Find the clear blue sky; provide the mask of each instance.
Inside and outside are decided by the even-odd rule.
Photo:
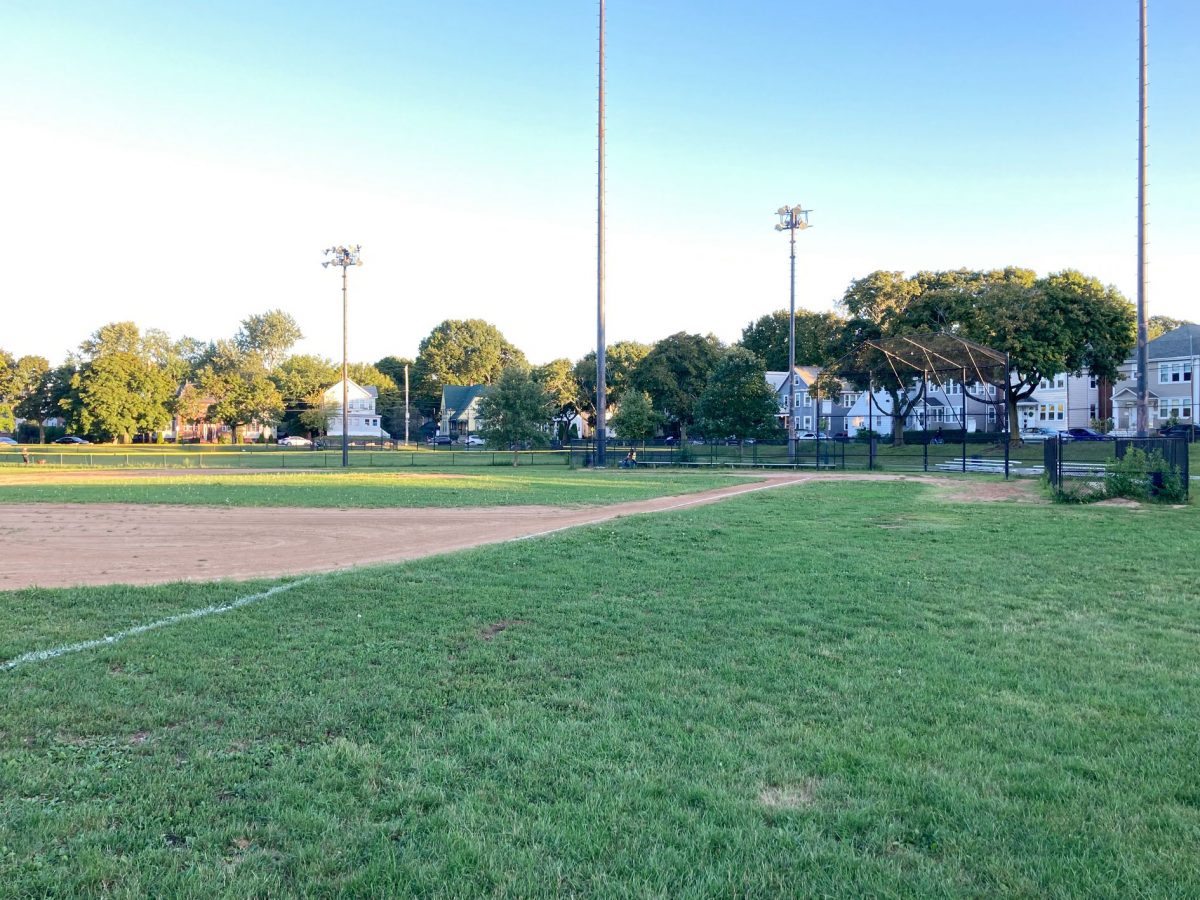
[[[123,319],[205,339],[229,335],[246,314],[280,306],[295,315],[307,336],[301,351],[340,355],[340,296],[337,276],[318,265],[323,247],[346,240],[363,244],[366,265],[351,273],[351,357],[414,354],[419,340],[444,317],[492,320],[537,363],[594,347],[596,3],[564,0],[499,3],[104,3],[7,3],[0,14],[0,135],[7,181],[0,230],[8,254],[0,347],[60,359],[101,323]],[[800,306],[829,309],[851,279],[875,270],[1026,265],[1043,272],[1074,266],[1134,296],[1136,267],[1137,1],[1131,0],[755,3],[611,0],[608,11],[608,337],[651,341],[678,330],[714,333],[731,342],[750,319],[787,305],[787,238],[772,231],[777,206],[803,201],[815,228],[800,236]],[[1191,271],[1200,237],[1200,5],[1191,0],[1150,0],[1150,312],[1198,317],[1200,304]]]

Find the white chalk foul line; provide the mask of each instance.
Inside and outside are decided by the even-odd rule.
[[[50,660],[66,655],[99,647],[113,645],[127,638],[190,620],[227,612],[258,602],[300,586],[311,581],[311,576],[279,585],[259,593],[239,598],[226,604],[213,605],[177,614],[152,622],[130,628],[102,638],[26,653],[0,664],[0,671],[9,671],[26,664]]]

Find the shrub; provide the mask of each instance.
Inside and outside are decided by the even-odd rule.
[[[1106,474],[1105,489],[1107,496],[1137,500],[1170,503],[1182,502],[1185,498],[1184,486],[1178,469],[1168,463],[1160,451],[1155,450],[1148,454],[1139,448],[1130,448],[1125,454]]]

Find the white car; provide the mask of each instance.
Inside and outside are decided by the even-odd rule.
[[[468,447],[478,446],[483,447],[486,443],[486,441],[477,435],[469,435],[461,441]]]
[[[278,445],[292,447],[311,447],[312,443],[309,439],[299,436],[286,436],[278,440]]]

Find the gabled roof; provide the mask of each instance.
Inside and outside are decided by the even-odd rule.
[[[1200,353],[1200,325],[1194,324],[1187,324],[1174,329],[1151,341],[1147,345],[1149,359],[1158,359],[1178,357],[1186,357]]]
[[[347,379],[347,392],[350,399],[374,398],[378,395],[374,388],[365,388],[357,383],[352,379]],[[341,404],[342,396],[342,383],[340,379],[324,391],[324,396],[329,402]]]
[[[486,394],[489,386],[482,384],[464,386],[444,385],[442,389],[442,401],[443,421],[458,421],[466,417],[466,413],[470,406]]]

